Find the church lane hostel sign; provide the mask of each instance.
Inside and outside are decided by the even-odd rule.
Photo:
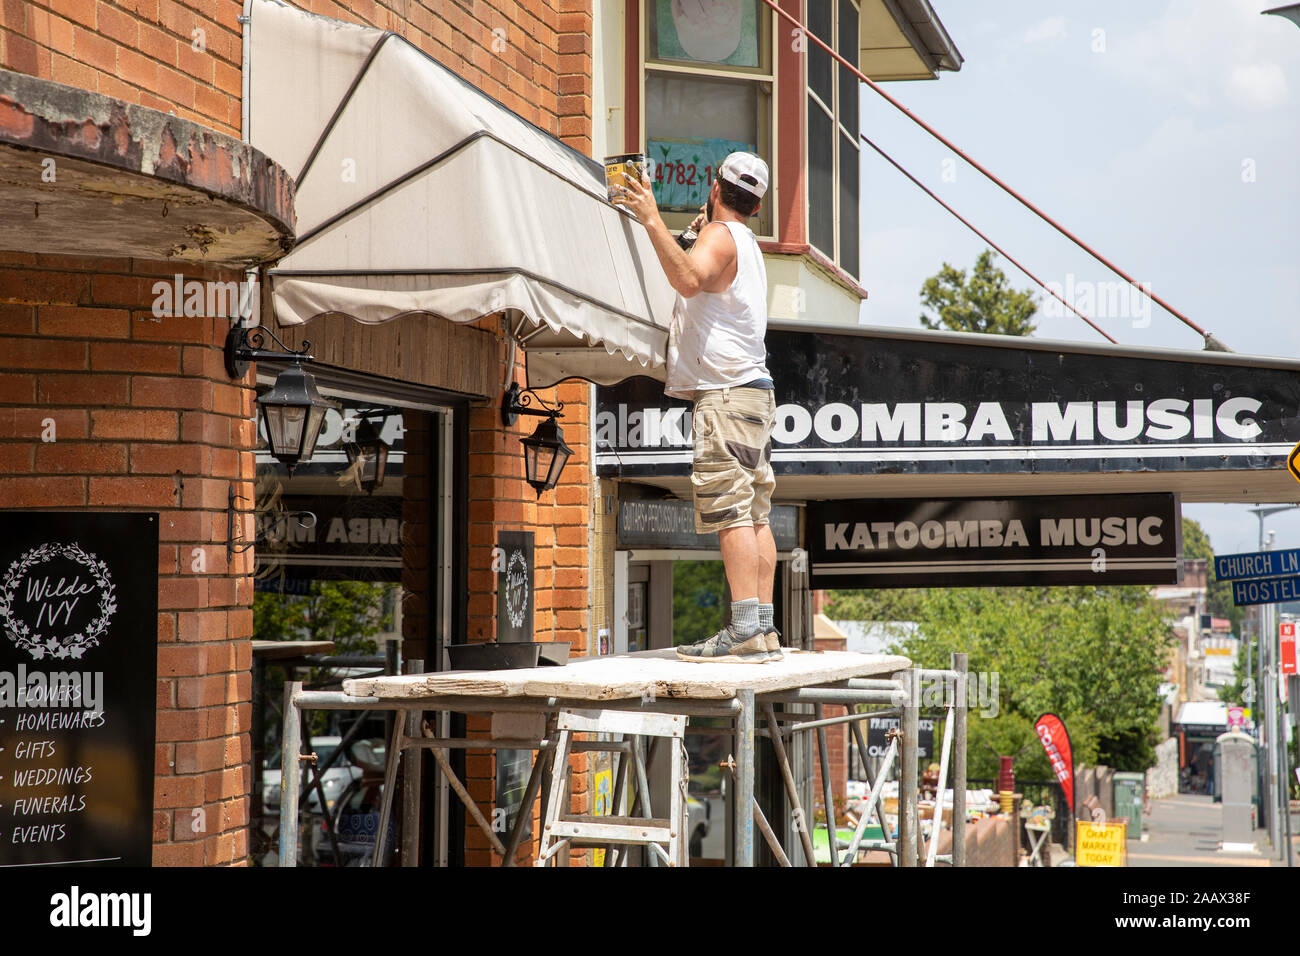
[[[864,496],[862,476],[874,477],[871,494],[955,497],[970,493],[972,475],[990,480],[977,490],[984,494],[1092,493],[1103,473],[1116,492],[1180,492],[1187,501],[1259,500],[1273,493],[1282,501],[1295,490],[1284,463],[1300,436],[1300,362],[1209,353],[1096,346],[997,336],[878,329],[833,331],[770,327],[766,341],[778,408],[771,449],[779,499]],[[595,423],[595,459],[600,476],[643,480],[682,494],[691,465],[692,406],[663,396],[662,384],[643,377],[599,389]]]
[[[41,866],[73,863],[150,866],[153,822],[158,580],[158,515],[141,513],[0,512],[0,866]]]
[[[1300,575],[1286,577],[1256,578],[1232,581],[1234,606],[1242,606],[1290,602],[1300,600]]]
[[[1245,606],[1286,602],[1300,600],[1300,549],[1281,550],[1215,556],[1215,569],[1218,580],[1232,580],[1234,606]]]
[[[1215,556],[1215,571],[1217,580],[1232,580],[1300,575],[1300,549],[1281,550]]]
[[[1176,495],[1046,496],[996,499],[906,499],[809,501],[807,512],[807,544],[813,588],[885,588],[927,586],[1166,584],[1177,583],[1181,533],[1180,506]]]

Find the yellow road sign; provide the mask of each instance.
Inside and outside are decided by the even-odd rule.
[[[1300,443],[1298,443],[1287,456],[1287,469],[1295,480],[1300,481]]]

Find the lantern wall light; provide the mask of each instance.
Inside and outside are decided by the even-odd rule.
[[[271,452],[292,474],[297,465],[311,459],[327,409],[339,409],[340,405],[321,396],[311,375],[301,366],[315,359],[310,353],[310,341],[304,341],[300,349],[291,349],[269,329],[257,328],[251,331],[239,324],[231,328],[225,343],[226,372],[234,379],[243,378],[251,362],[263,359],[290,360],[292,364],[281,371],[271,389],[257,398],[264,429]],[[265,348],[267,335],[284,351],[278,352]]]
[[[355,428],[354,439],[343,446],[351,466],[356,469],[357,480],[366,494],[371,494],[384,483],[388,457],[391,446],[380,437],[388,416],[386,410],[360,410],[356,412],[359,421]],[[379,418],[379,427],[374,422],[374,418]]]
[[[543,417],[542,421],[530,437],[520,440],[524,448],[526,480],[536,490],[538,497],[545,491],[555,488],[572,451],[566,443],[557,422],[564,404],[559,402],[552,408],[531,389],[521,389],[517,383],[512,383],[503,398],[501,410],[503,423],[508,426],[513,425],[520,415]],[[543,408],[537,409],[531,407],[534,401]]]

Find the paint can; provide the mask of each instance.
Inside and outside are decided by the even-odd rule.
[[[604,164],[608,197],[612,200],[616,194],[616,190],[625,186],[627,180],[634,179],[640,181],[647,176],[653,175],[651,163],[643,153],[635,153],[605,157]]]

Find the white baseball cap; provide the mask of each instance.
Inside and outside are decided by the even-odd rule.
[[[719,174],[722,178],[760,198],[765,194],[769,183],[769,172],[767,164],[756,155],[746,152],[733,152],[727,156],[719,168]]]

